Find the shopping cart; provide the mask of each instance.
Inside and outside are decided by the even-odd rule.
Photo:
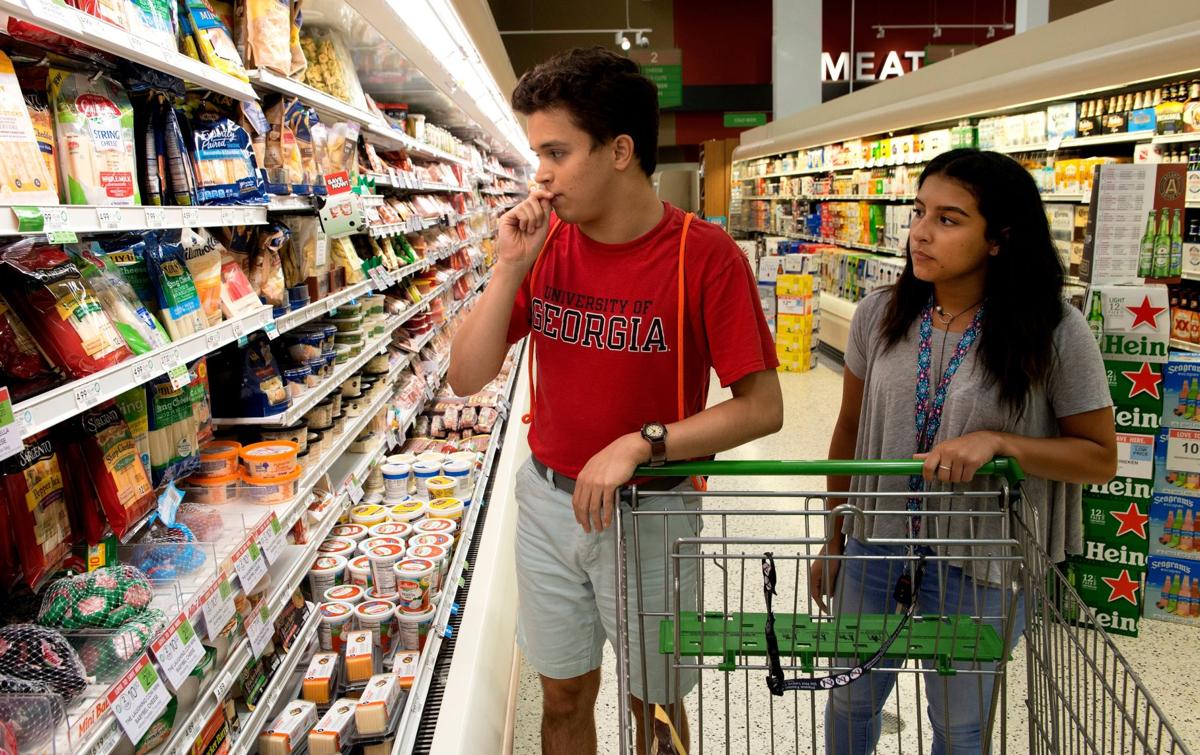
[[[938,735],[953,753],[971,750],[963,741],[956,750],[950,712],[977,705],[981,739],[975,751],[1050,753],[1188,753],[1187,749],[1089,609],[1046,553],[1036,506],[1020,497],[1021,470],[1014,460],[998,459],[981,469],[976,484],[927,492],[870,493],[877,503],[871,512],[847,502],[827,511],[829,498],[855,500],[844,492],[785,492],[763,489],[726,489],[735,477],[753,483],[780,476],[910,476],[922,472],[919,461],[726,461],[685,463],[637,470],[637,477],[708,476],[714,489],[646,493],[628,488],[616,523],[618,699],[632,705],[618,704],[621,753],[635,752],[634,707],[644,722],[656,720],[652,702],[684,701],[661,709],[678,732],[690,731],[690,755],[707,752],[782,753],[858,752],[925,753]],[[850,517],[862,527],[865,552],[834,556],[822,554],[827,526],[834,516]],[[834,561],[842,571],[829,615],[808,596],[808,572],[818,562],[827,570]],[[891,600],[865,611],[866,574],[882,575],[885,564]],[[639,728],[646,753],[651,751],[652,725]],[[832,695],[836,713],[826,721],[826,703]],[[878,716],[869,701],[887,698]]]

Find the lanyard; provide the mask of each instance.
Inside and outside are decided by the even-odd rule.
[[[922,311],[914,415],[918,453],[927,453],[932,447],[939,430],[948,387],[972,346],[979,337],[984,310],[982,305],[977,310],[969,326],[962,335],[932,397],[930,395],[932,324],[933,297]],[[923,488],[923,476],[914,475],[909,478],[909,492],[920,492]],[[920,498],[909,497],[906,504],[907,511],[920,511]],[[920,519],[914,515],[911,522],[912,536],[918,538],[920,531]]]

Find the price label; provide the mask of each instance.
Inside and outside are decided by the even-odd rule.
[[[100,382],[96,380],[77,387],[73,390],[73,394],[76,405],[81,411],[92,407],[100,402],[101,392],[101,387]]]
[[[121,209],[116,207],[96,207],[97,222],[99,229],[107,231],[113,231],[121,228],[123,216]]]
[[[1181,430],[1170,430],[1168,434],[1167,453],[1167,469],[1172,472],[1200,473],[1200,432]]]
[[[39,18],[57,24],[75,32],[81,31],[80,18],[83,14],[77,12],[71,9],[63,3],[52,0],[25,0],[32,14]]]
[[[1050,139],[1047,146],[1047,150],[1051,152],[1056,152],[1061,146],[1063,139],[1063,135],[1057,135]]]
[[[218,330],[214,330],[206,335],[205,344],[206,350],[210,352],[215,350],[221,345],[221,338]]]
[[[228,576],[222,571],[218,579],[205,591],[201,601],[201,609],[205,624],[207,637],[211,641],[215,640],[220,634],[222,630],[234,616],[236,608],[233,598],[233,591]]]
[[[145,207],[145,221],[147,228],[160,228],[164,227],[166,222],[165,217],[165,212],[162,208],[154,207]]]
[[[349,498],[355,506],[363,499],[365,492],[360,482],[352,476],[348,484]]]
[[[58,207],[42,207],[40,211],[43,221],[43,231],[47,233],[58,231],[69,230],[68,226],[69,222],[68,213],[67,209]]]
[[[276,563],[283,554],[287,542],[284,530],[276,515],[272,513],[270,519],[262,528],[257,541],[269,563]]]
[[[227,227],[230,227],[238,224],[238,217],[233,208],[223,208],[220,212],[220,225]]]
[[[205,651],[192,625],[184,615],[180,614],[162,635],[151,644],[151,649],[172,689],[178,690],[204,656]]]
[[[267,334],[269,340],[274,340],[280,336],[275,322],[272,320],[266,323],[263,327],[264,332]]]
[[[108,694],[108,701],[121,727],[132,742],[138,742],[153,723],[165,710],[171,697],[157,670],[144,654]]]
[[[131,368],[131,372],[134,383],[139,385],[152,379],[157,373],[153,357],[136,362]]]
[[[198,208],[192,207],[184,207],[182,210],[182,221],[184,226],[194,228],[200,226],[200,212]]]
[[[226,671],[219,677],[213,686],[214,696],[219,703],[224,701],[232,688],[235,679],[233,671]]]
[[[131,47],[130,36],[124,31],[98,18],[85,13],[81,13],[80,24],[81,28],[84,33],[107,41],[122,47]]]
[[[321,268],[327,264],[328,256],[328,238],[326,234],[322,233],[318,233],[316,238],[315,251],[316,267]]]
[[[73,231],[52,231],[47,234],[50,244],[67,244],[78,243],[78,235]]]
[[[267,563],[257,543],[253,541],[247,541],[234,555],[234,565],[245,592],[252,592],[267,573]]]
[[[5,459],[20,453],[23,447],[21,428],[15,421],[12,409],[11,398],[7,387],[0,387],[0,460]]]
[[[188,367],[184,364],[179,364],[167,370],[173,390],[179,391],[190,382]]]
[[[253,653],[255,658],[261,657],[271,640],[273,632],[273,625],[269,616],[265,599],[253,613],[247,627],[247,632]]]

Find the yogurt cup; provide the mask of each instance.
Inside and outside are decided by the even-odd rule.
[[[397,623],[398,647],[410,650],[423,650],[436,613],[435,608],[431,607],[427,611],[414,613],[404,612],[397,609],[396,615]]]
[[[458,485],[456,479],[448,477],[443,474],[430,478],[425,481],[425,490],[430,500],[445,498],[455,498],[457,493]]]
[[[366,590],[359,586],[351,584],[342,584],[330,588],[325,591],[323,597],[326,602],[340,602],[355,605],[363,601],[365,597]]]
[[[436,591],[441,589],[445,581],[445,577],[449,567],[449,559],[450,549],[444,546],[427,544],[423,545],[419,544],[409,547],[405,554],[409,558],[425,559],[434,562],[437,566],[431,585],[431,591]]]
[[[450,458],[443,466],[443,476],[450,478],[456,482],[456,491],[451,497],[461,498],[468,505],[472,491],[471,487],[474,464]]]
[[[366,591],[366,600],[385,600],[395,603],[398,597],[398,593],[394,591],[386,592],[382,592],[373,587]]]
[[[386,600],[368,600],[355,606],[354,612],[359,630],[371,630],[375,635],[381,651],[385,654],[389,651],[392,645],[396,627],[396,607],[393,602]]]
[[[423,498],[428,498],[428,491],[426,485],[430,479],[440,476],[441,472],[441,468],[440,464],[419,461],[412,465],[412,469],[415,481],[415,487],[417,496]]]
[[[349,631],[349,623],[354,617],[354,607],[347,603],[333,602],[319,604],[318,609],[321,613],[321,622],[319,628],[320,643],[322,651],[341,652],[344,643],[343,638],[345,632]]]
[[[389,503],[385,498],[385,505],[388,511],[389,519],[393,522],[400,522],[411,523],[425,516],[426,512],[426,502],[409,498],[408,500],[395,503]]]
[[[382,543],[374,546],[366,553],[370,561],[374,588],[381,593],[397,592],[396,572],[392,568],[405,558],[405,545],[401,542],[395,543]]]
[[[348,563],[347,570],[349,575],[348,580],[349,583],[360,587],[365,590],[372,587],[373,583],[371,574],[370,561],[366,555],[351,558]]]
[[[335,537],[352,541],[356,543],[364,539],[369,536],[369,529],[366,525],[350,523],[335,525],[330,532],[331,537]]]
[[[344,556],[336,555],[323,555],[317,557],[309,571],[308,577],[311,594],[315,600],[320,597],[328,590],[341,582],[347,566],[347,560]]]
[[[369,537],[358,544],[358,553],[361,555],[369,555],[371,549],[376,546],[385,544],[398,545],[406,547],[404,539],[396,536],[386,535]]]
[[[384,522],[388,520],[388,511],[381,505],[368,504],[356,506],[350,510],[350,516],[353,523],[360,524],[367,528]]]
[[[413,454],[405,452],[405,453],[394,454],[387,457],[385,462],[393,464],[406,464],[410,466],[417,462],[417,457]]]
[[[383,478],[386,497],[397,498],[408,494],[412,473],[410,465],[389,463],[381,466],[381,470]]]
[[[415,534],[438,533],[453,536],[457,541],[457,534],[458,528],[456,520],[441,518],[429,518],[418,522],[414,527]]]
[[[409,547],[420,545],[431,545],[444,546],[449,552],[452,548],[454,543],[454,536],[443,533],[414,533],[408,540]]]
[[[457,522],[461,522],[465,506],[461,500],[453,498],[440,498],[429,502],[427,516],[432,519],[448,519]]]
[[[390,521],[375,526],[370,529],[370,533],[371,537],[391,537],[396,538],[402,541],[406,541],[411,535],[413,531],[413,526],[405,522],[400,522]]]
[[[356,542],[344,538],[334,537],[329,537],[318,546],[318,553],[322,555],[339,556],[349,559],[355,555],[356,551]]]
[[[430,608],[430,594],[437,567],[435,563],[427,559],[410,558],[397,562],[393,567],[398,593],[398,610],[405,613],[423,613]]]

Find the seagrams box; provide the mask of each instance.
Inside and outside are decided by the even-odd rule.
[[[1145,618],[1200,625],[1200,561],[1159,556],[1151,556],[1149,560],[1144,607]]]
[[[1103,500],[1085,496],[1083,500],[1083,526],[1084,548],[1081,558],[1100,563],[1144,568],[1148,551],[1147,532],[1148,514],[1148,503],[1138,500]]]
[[[1150,553],[1178,558],[1200,559],[1200,492],[1181,491],[1177,493],[1155,492],[1150,508],[1148,532]]]
[[[1161,428],[1156,443],[1154,489],[1158,492],[1188,495],[1200,495],[1200,430],[1169,428]]]
[[[1163,389],[1162,426],[1189,429],[1200,429],[1200,354],[1189,354],[1173,351],[1163,371]]]
[[[1063,566],[1064,574],[1084,603],[1094,611],[1097,623],[1111,633],[1137,637],[1141,610],[1141,601],[1145,568],[1101,564],[1072,557]],[[1090,622],[1082,611],[1069,599],[1060,608],[1066,620],[1090,627]]]

